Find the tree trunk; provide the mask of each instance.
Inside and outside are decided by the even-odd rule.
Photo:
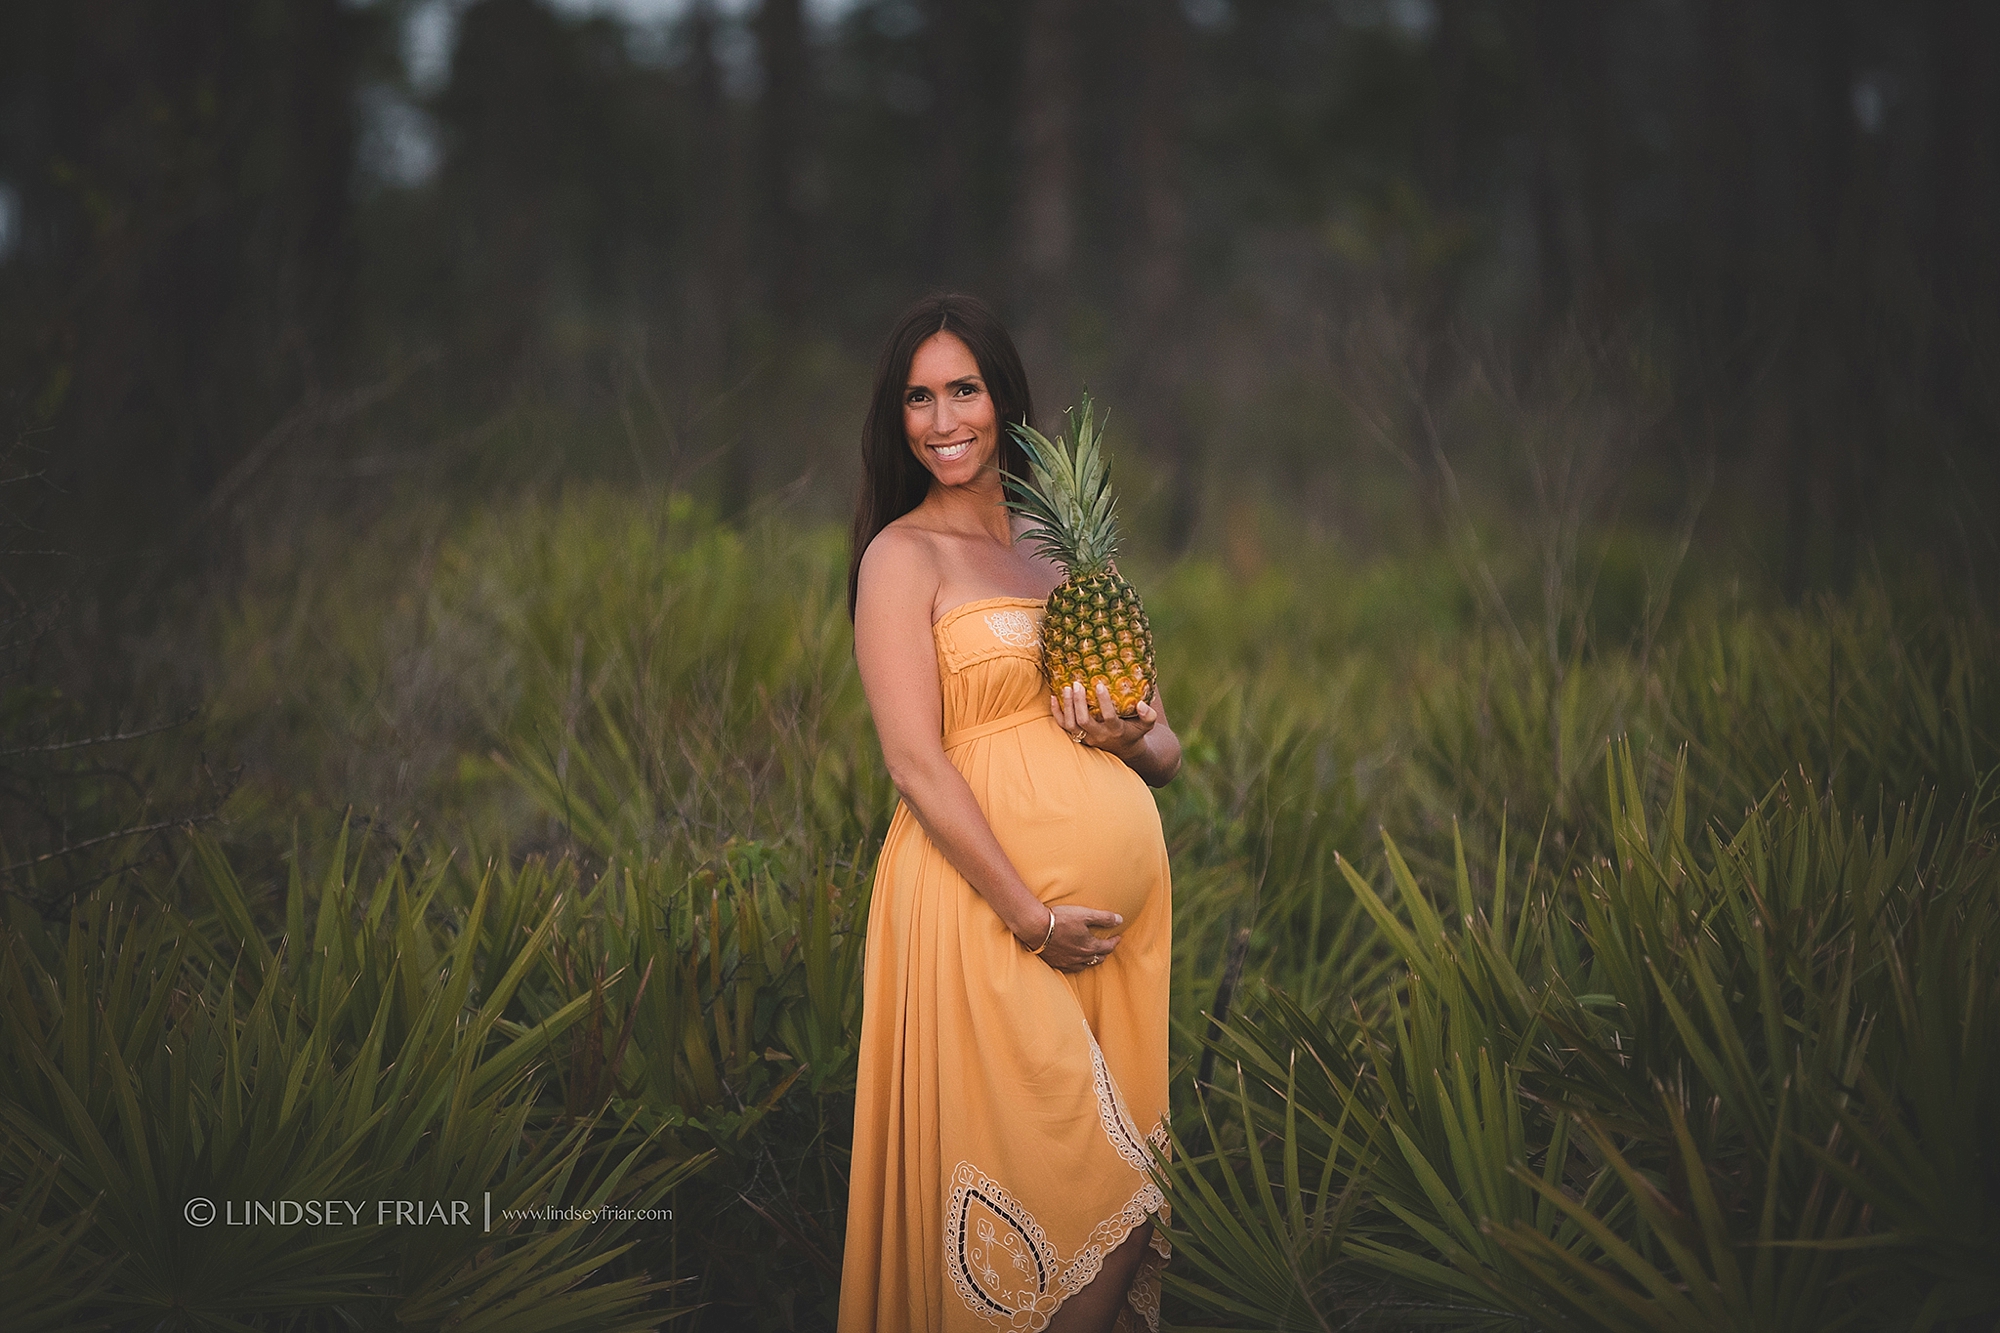
[[[755,25],[764,76],[759,113],[758,175],[768,294],[773,315],[785,326],[801,317],[808,295],[809,231],[804,202],[803,179],[810,108],[810,77],[801,0],[763,0]]]
[[[1031,0],[1025,18],[1025,44],[1016,130],[1019,163],[1013,253],[1021,348],[1032,378],[1063,373],[1063,332],[1070,304],[1069,286],[1074,247],[1073,146],[1077,131],[1075,0]]]
[[[932,88],[925,161],[929,200],[925,250],[931,282],[954,286],[964,281],[969,255],[970,216],[965,202],[970,178],[965,148],[973,125],[962,84],[973,57],[968,0],[927,0],[926,57]]]
[[[684,186],[689,198],[700,201],[694,212],[690,237],[695,261],[686,285],[685,374],[689,393],[699,409],[724,391],[744,283],[736,154],[730,150],[734,136],[716,50],[716,14],[711,0],[694,0],[687,17],[687,35],[690,52],[691,150],[686,160],[689,177]],[[732,442],[721,454],[720,500],[725,513],[739,513],[747,504],[754,483],[751,458],[740,442]]]
[[[1995,51],[2000,51],[2000,10],[1989,0],[1931,0],[1928,16],[1932,49],[1931,66],[1935,89],[1930,140],[1929,260],[1933,315],[1930,368],[1939,414],[1948,421],[1961,418],[1980,395],[1968,392],[1974,346],[2000,333],[1993,316],[2000,305],[2000,268],[1991,239],[2000,229],[2000,90],[1990,69]]]
[[[1697,70],[1694,83],[1688,156],[1679,166],[1690,204],[1692,261],[1717,345],[1734,345],[1745,335],[1755,257],[1757,186],[1753,140],[1760,109],[1754,88],[1751,28],[1753,18],[1739,0],[1700,0],[1696,15]]]
[[[1188,318],[1186,211],[1184,170],[1187,34],[1179,6],[1147,3],[1141,6],[1139,41],[1141,77],[1133,146],[1139,207],[1131,267],[1132,320],[1128,334],[1128,355],[1136,363],[1125,378],[1140,392],[1138,418],[1150,451],[1161,463],[1169,486],[1165,537],[1169,550],[1179,554],[1190,545],[1200,523],[1203,464],[1197,438],[1185,418],[1179,390],[1187,378],[1188,340],[1181,331]]]

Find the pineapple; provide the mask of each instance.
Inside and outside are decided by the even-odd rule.
[[[1082,681],[1094,705],[1098,683],[1105,684],[1120,715],[1134,716],[1141,701],[1152,697],[1156,678],[1152,633],[1138,594],[1118,573],[1113,563],[1118,537],[1115,507],[1090,397],[1086,392],[1080,407],[1069,412],[1075,449],[1050,440],[1025,423],[1011,428],[1027,455],[1032,480],[1006,475],[1009,508],[1034,524],[1023,534],[1066,570],[1066,578],[1048,597],[1041,633],[1043,671],[1052,688]]]

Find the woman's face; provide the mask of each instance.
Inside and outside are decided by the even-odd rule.
[[[994,467],[999,444],[999,424],[996,410],[974,355],[957,336],[947,331],[936,333],[919,345],[913,357],[903,398],[905,434],[911,449],[941,486],[965,486]]]

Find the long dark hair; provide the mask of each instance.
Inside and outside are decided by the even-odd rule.
[[[860,561],[869,544],[889,523],[914,509],[926,497],[932,476],[910,449],[904,429],[904,396],[915,351],[928,337],[948,331],[962,340],[973,355],[994,406],[1001,436],[996,462],[1004,472],[1026,475],[1026,458],[1009,427],[1032,420],[1032,402],[1026,374],[1014,342],[993,310],[975,296],[936,292],[911,306],[895,324],[881,352],[861,440],[863,478],[853,521],[848,590],[850,620],[855,612]]]

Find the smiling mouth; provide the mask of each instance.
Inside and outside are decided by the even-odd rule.
[[[946,445],[932,445],[930,448],[939,461],[947,462],[956,460],[965,454],[971,447],[973,440],[967,439]]]

